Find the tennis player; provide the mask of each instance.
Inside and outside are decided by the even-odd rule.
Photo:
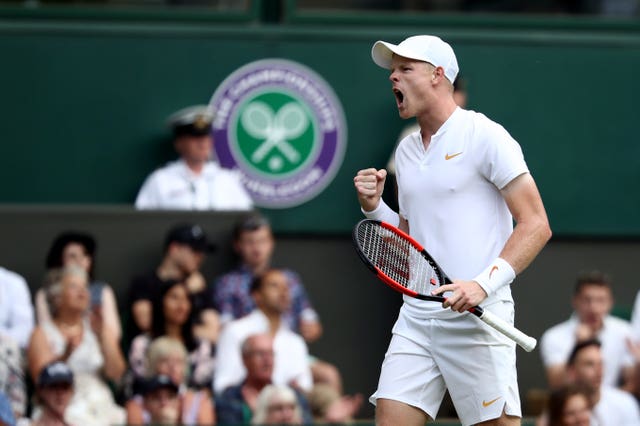
[[[377,390],[370,399],[376,406],[377,425],[422,425],[430,418],[435,418],[447,388],[462,424],[520,425],[521,412],[516,370],[515,344],[465,311],[479,303],[511,324],[515,318],[510,285],[516,275],[526,268],[550,238],[551,232],[540,195],[525,162],[520,146],[503,127],[479,113],[457,107],[453,97],[453,84],[458,73],[457,59],[451,46],[436,36],[421,35],[408,38],[397,45],[381,41],[373,44],[372,57],[377,65],[390,70],[390,79],[400,118],[416,117],[421,128],[401,141],[396,151],[396,169],[399,194],[399,214],[391,210],[381,198],[387,170],[370,168],[359,171],[353,180],[364,216],[397,225],[424,245],[447,274],[453,278],[453,283],[432,289],[434,295],[445,294],[444,310],[439,304],[405,296],[382,367]]]

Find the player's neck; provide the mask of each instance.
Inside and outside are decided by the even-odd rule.
[[[426,148],[430,142],[432,137],[449,118],[453,114],[457,107],[452,97],[446,97],[441,99],[434,105],[418,116],[416,118],[420,126],[423,143]]]

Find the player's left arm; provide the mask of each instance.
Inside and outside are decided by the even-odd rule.
[[[500,191],[516,223],[513,233],[509,238],[499,256],[508,262],[514,270],[516,275],[522,272],[531,263],[551,237],[552,233],[543,203],[533,177],[528,173],[524,173],[515,178]]]
[[[508,263],[514,271],[516,275],[523,271],[533,260],[551,237],[551,231],[541,198],[533,177],[528,173],[524,173],[515,178],[504,187],[500,191],[516,223],[514,230],[501,252],[499,257]],[[450,306],[453,311],[463,312],[481,303],[488,295],[477,281],[454,280],[452,284],[440,287],[431,293],[435,295],[450,291],[454,291],[443,304],[445,308]]]

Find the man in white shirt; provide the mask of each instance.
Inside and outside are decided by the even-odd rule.
[[[307,346],[303,338],[289,329],[282,316],[287,310],[291,302],[287,277],[280,269],[270,269],[253,281],[250,292],[256,303],[257,308],[245,317],[227,323],[221,332],[217,348],[218,363],[214,380],[214,392],[219,393],[228,387],[239,384],[246,377],[246,370],[242,361],[241,346],[245,339],[254,334],[267,333],[273,337],[274,360],[273,383],[291,385],[305,392],[310,391],[313,383],[309,362]]]
[[[593,408],[592,423],[602,426],[640,425],[640,410],[636,401],[629,393],[603,383],[603,357],[600,342],[594,339],[577,342],[570,355],[567,364],[567,371],[568,379],[572,382],[585,387],[589,392]]]
[[[209,106],[199,105],[180,110],[169,117],[169,122],[174,134],[174,146],[181,158],[153,172],[145,181],[136,198],[135,205],[136,209],[183,210],[250,210],[253,205],[252,200],[242,184],[239,175],[235,172],[221,167],[211,159],[214,140],[211,133],[211,125],[214,115]]]
[[[34,314],[30,291],[24,278],[16,273],[0,267],[0,333],[11,338],[24,350],[28,342],[34,326]]]
[[[603,384],[616,387],[622,382],[627,383],[631,378],[633,370],[633,358],[627,346],[627,340],[631,335],[631,328],[628,321],[609,315],[613,305],[613,298],[610,279],[606,274],[598,271],[591,271],[580,275],[577,279],[572,302],[574,313],[569,319],[548,329],[542,336],[540,344],[540,350],[543,362],[545,366],[549,387],[556,387],[564,383],[565,379],[566,364],[572,349],[577,342],[595,338],[601,342],[604,359],[604,369]]]

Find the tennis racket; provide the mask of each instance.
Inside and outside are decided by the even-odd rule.
[[[365,218],[354,227],[353,238],[356,250],[362,261],[384,282],[395,290],[407,295],[418,299],[443,303],[446,298],[442,296],[435,296],[430,294],[431,290],[438,286],[448,284],[452,282],[422,246],[406,233],[395,227],[385,222]],[[512,340],[529,353],[536,347],[537,341],[495,315],[479,306],[468,309],[473,314],[486,323]]]

